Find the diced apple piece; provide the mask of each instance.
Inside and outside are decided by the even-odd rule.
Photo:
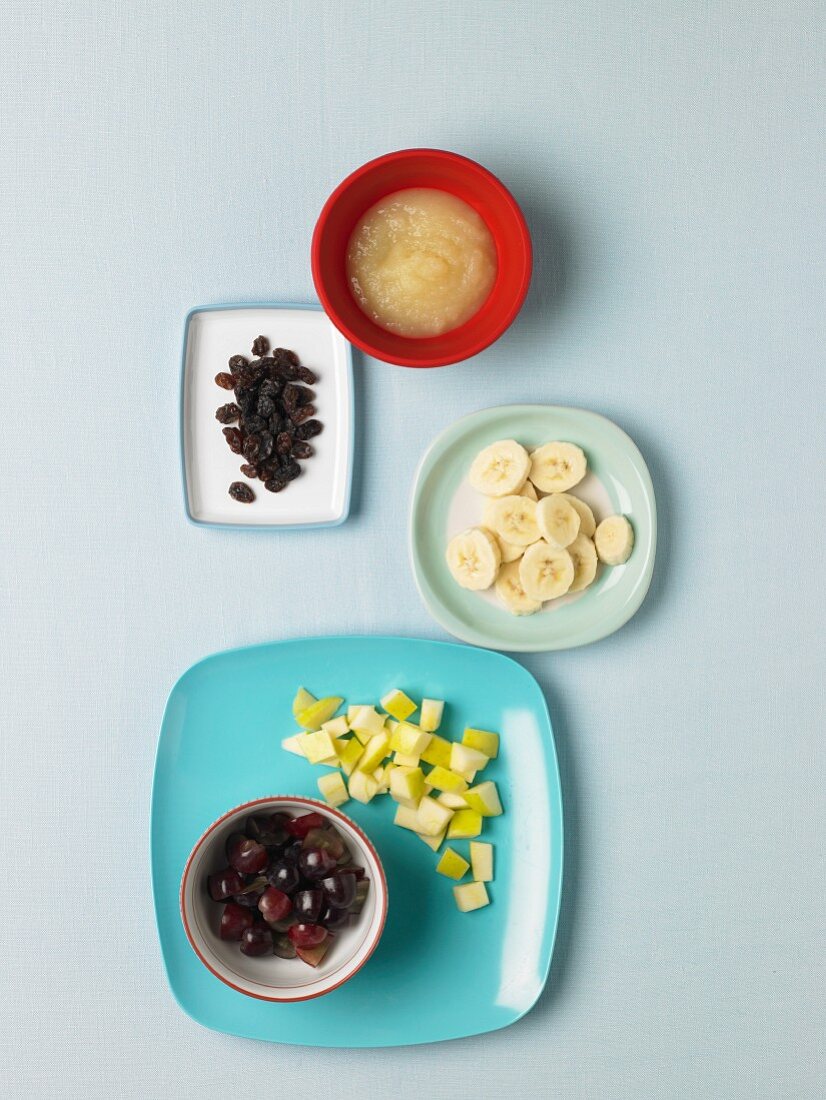
[[[365,804],[369,803],[378,792],[379,785],[373,776],[365,773],[359,770],[355,770],[349,780],[349,789],[350,797]]]
[[[484,882],[473,882],[452,887],[458,909],[462,912],[469,912],[487,906],[490,900]]]
[[[421,755],[424,762],[435,766],[449,767],[450,763],[451,747],[451,742],[434,733],[432,733],[430,742]]]
[[[420,800],[417,812],[417,831],[427,836],[435,836],[447,826],[453,815],[453,811],[441,805],[434,799],[426,795]]]
[[[349,724],[352,728],[353,717],[361,710],[364,705],[362,704],[358,704],[354,705],[350,705],[347,707],[346,716]]]
[[[488,757],[478,751],[457,743],[451,745],[450,769],[471,781],[477,772],[485,767],[489,761]]]
[[[398,804],[394,819],[394,824],[403,828],[409,829],[414,832],[418,832],[418,816],[416,810],[404,805]]]
[[[338,759],[333,743],[333,739],[325,730],[319,730],[301,735],[300,741],[303,752],[309,762],[313,764],[326,763],[330,761],[336,764]]]
[[[466,790],[468,785],[465,779],[444,767],[437,765],[427,774],[427,781],[432,787],[444,792],[461,793]]]
[[[349,725],[346,717],[342,715],[325,722],[320,727],[334,737],[341,737],[345,735],[349,732]]]
[[[302,738],[306,735],[299,733],[283,739],[281,743],[282,748],[287,751],[299,756],[305,757],[304,749],[301,744]]]
[[[401,722],[392,733],[391,747],[396,751],[409,755],[421,756],[430,743],[431,735],[412,724],[405,722]]]
[[[455,880],[461,880],[471,865],[458,853],[449,847],[445,850],[436,866],[437,872]]]
[[[371,774],[383,761],[389,750],[389,735],[385,732],[381,732],[370,739],[357,766],[360,771]]]
[[[384,727],[388,733],[393,734],[400,724],[398,721],[389,717],[385,719]]]
[[[379,784],[377,794],[383,794],[388,792],[389,788],[389,774],[392,769],[388,766],[379,766],[372,775]]]
[[[417,708],[416,703],[407,696],[404,692],[399,689],[394,689],[381,698],[380,704],[388,714],[400,722],[402,722],[415,712]]]
[[[473,809],[456,810],[450,821],[448,828],[448,837],[451,839],[474,838],[479,836],[482,830],[482,815]]]
[[[484,882],[492,881],[494,877],[493,866],[493,844],[477,841],[471,841],[469,846],[472,871],[472,876],[475,881]]]
[[[352,730],[354,737],[365,747],[373,735],[368,732],[359,730]]]
[[[424,777],[420,767],[410,767],[398,766],[393,768],[389,779],[391,797],[400,804],[416,809],[424,793]]]
[[[468,808],[468,804],[462,794],[451,792],[441,792],[437,798],[438,802],[447,807],[455,810]]]
[[[485,817],[500,816],[503,811],[496,784],[490,780],[481,783],[471,788],[463,794],[469,807]]]
[[[299,713],[296,717],[299,725],[306,730],[313,731],[320,729],[322,723],[332,718],[343,702],[343,698],[330,696],[316,701]]]
[[[384,716],[380,715],[373,706],[362,706],[349,722],[350,728],[357,733],[365,733],[371,736],[375,736],[384,731]]]
[[[359,741],[355,738],[344,740],[334,739],[333,746],[335,751],[340,765],[345,774],[350,777],[363,753],[363,747]]]
[[[444,829],[435,836],[426,836],[420,833],[417,834],[422,841],[435,852],[439,849],[446,835],[446,829]]]
[[[424,730],[430,732],[436,731],[440,726],[443,714],[445,702],[431,699],[424,699],[421,704],[420,723],[420,727]]]
[[[349,800],[349,792],[340,772],[336,770],[318,778],[317,785],[322,795],[328,804],[332,806],[339,806]]]
[[[308,708],[318,700],[303,687],[299,687],[292,704],[292,710],[293,716],[297,718],[300,713]]]
[[[499,734],[469,727],[464,730],[461,743],[471,749],[479,750],[489,758],[497,758],[499,749]]]
[[[397,751],[393,755],[393,762],[395,766],[410,767],[418,767],[420,763],[420,757],[417,755],[408,755]]]

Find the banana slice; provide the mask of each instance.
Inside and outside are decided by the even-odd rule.
[[[579,533],[589,538],[593,538],[596,528],[596,523],[594,515],[589,505],[577,497],[571,494],[559,494],[565,497],[577,511],[580,517],[580,524]]]
[[[615,515],[605,519],[597,526],[594,538],[597,553],[601,561],[609,565],[620,565],[625,563],[630,556],[634,543],[634,532],[627,518],[621,515]]]
[[[519,565],[520,580],[527,596],[536,600],[543,601],[556,598],[565,594],[569,589],[574,577],[574,567],[572,559],[567,550],[550,546],[547,542],[541,541],[529,547]]]
[[[568,591],[573,592],[581,591],[588,587],[595,579],[598,561],[593,541],[581,532],[574,541],[567,547],[567,551],[571,557],[574,567],[574,578]]]
[[[467,589],[478,591],[488,589],[496,578],[501,560],[501,552],[497,541],[492,533],[480,527],[474,527],[451,538],[446,551],[446,561],[451,574],[460,586]]]
[[[526,480],[532,463],[526,449],[514,440],[504,440],[493,443],[478,454],[470,467],[469,478],[471,486],[479,492],[492,497],[500,497],[520,492]]]
[[[541,609],[541,602],[530,598],[525,592],[520,579],[519,564],[516,560],[502,566],[496,581],[495,586],[497,595],[506,608],[514,615],[521,616],[533,614]]]
[[[527,497],[535,501],[538,501],[538,493],[530,480],[526,480],[525,484],[520,491],[520,495]]]
[[[536,521],[539,531],[544,539],[553,546],[564,548],[573,543],[579,533],[581,522],[579,512],[563,494],[552,494],[543,498],[536,506]]]
[[[541,537],[537,522],[537,503],[524,495],[508,495],[508,496],[492,499],[485,502],[483,524],[495,533],[497,537],[511,544],[523,547],[537,541]]]
[[[582,450],[576,445],[565,442],[550,442],[536,449],[531,455],[530,479],[539,491],[559,493],[569,490],[584,478],[587,468],[586,458]]]
[[[525,551],[525,546],[512,544],[502,539],[497,537],[497,541],[499,545],[501,554],[501,560],[503,564],[506,564],[514,562],[521,558]]]

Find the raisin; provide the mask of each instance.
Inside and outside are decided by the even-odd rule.
[[[289,481],[293,480],[299,476],[301,472],[301,466],[296,462],[292,460],[289,464],[282,468],[281,475],[284,478]]]
[[[267,429],[268,425],[267,420],[262,417],[255,414],[247,414],[244,418],[244,428],[248,433],[259,434]]]
[[[315,392],[309,388],[303,387],[295,387],[298,391],[298,404],[303,405],[311,403],[315,398]]]
[[[275,402],[270,396],[259,394],[257,408],[258,415],[265,418],[269,418],[275,411]]]
[[[242,355],[234,355],[229,358],[228,364],[229,368],[232,373],[236,373],[239,369],[248,365],[248,359]]]
[[[279,455],[287,455],[291,452],[293,445],[293,437],[287,432],[282,432],[277,437],[275,441],[276,450]]]
[[[230,390],[234,388],[236,384],[236,379],[230,374],[226,372],[220,372],[215,377],[215,383],[220,387],[227,390]]]
[[[253,342],[251,350],[253,355],[258,356],[263,356],[268,352],[270,347],[269,341],[264,335],[259,335]]]
[[[274,493],[282,491],[288,483],[282,476],[278,475],[271,478],[265,481],[264,485],[267,490]]]
[[[244,442],[244,438],[243,434],[238,428],[230,427],[223,428],[223,433],[232,452],[236,454],[242,453]]]
[[[216,411],[215,416],[218,421],[223,424],[232,424],[238,420],[241,411],[237,404],[233,402],[220,406]]]
[[[229,488],[229,494],[234,500],[244,503],[252,503],[255,499],[255,494],[251,487],[241,482],[233,482]]]
[[[301,389],[290,382],[285,387],[282,396],[282,400],[284,405],[287,410],[297,407],[300,401]]]
[[[243,442],[242,453],[249,463],[254,463],[257,459],[259,454],[260,444],[260,437],[256,435],[248,435]]]
[[[273,457],[264,462],[257,463],[257,474],[260,479],[264,481],[276,476],[280,471],[280,467],[277,458]]]
[[[247,478],[254,479],[258,477],[258,470],[256,466],[251,464],[242,464],[239,471]]]
[[[269,432],[263,431],[258,435],[259,447],[258,461],[265,461],[272,454],[274,446],[274,438]]]
[[[295,372],[297,379],[309,385],[314,385],[317,381],[317,375],[311,370],[304,366],[297,366]]]
[[[308,442],[300,440],[296,440],[293,444],[291,454],[297,459],[307,459],[313,456],[314,452],[313,446]]]
[[[317,420],[311,419],[299,425],[295,430],[295,437],[301,441],[305,441],[318,435],[323,429],[322,423]]]
[[[294,425],[300,425],[314,416],[317,410],[314,405],[310,404],[299,407],[291,414],[291,419]]]
[[[281,389],[280,384],[271,378],[266,378],[261,384],[259,388],[259,398],[264,397],[270,398],[274,401],[279,397]]]

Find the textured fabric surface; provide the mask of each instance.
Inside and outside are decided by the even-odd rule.
[[[6,1097],[218,1097],[270,1075],[279,1095],[358,1097],[472,1096],[812,1098],[824,1095],[824,830],[823,675],[824,7],[813,0],[740,3],[452,2],[49,3],[4,0],[0,81],[0,349],[6,382],[2,454],[0,913],[0,1092]],[[403,518],[414,468],[428,440],[460,414],[514,400],[578,404],[611,416],[636,439],[650,464],[660,509],[660,551],[652,590],[638,616],[618,634],[586,649],[524,659],[549,696],[561,761],[569,848],[562,924],[550,984],[535,1011],[509,1031],[434,1048],[350,1053],[272,1048],[206,1032],[178,1011],[167,988],[155,936],[147,864],[149,793],[156,733],[167,691],[182,670],[211,650],[273,638],[352,630],[444,637],[419,603],[408,566]],[[196,529],[184,521],[178,463],[179,354],[184,314],[193,304],[232,300],[313,300],[308,253],[313,220],[332,185],[370,156],[416,143],[458,149],[498,172],[523,204],[536,242],[536,278],[519,324],[476,361],[428,374],[357,360],[358,443],[353,518],[338,530],[265,536]]]

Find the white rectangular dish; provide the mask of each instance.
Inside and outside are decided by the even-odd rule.
[[[184,338],[181,421],[181,438],[185,505],[188,518],[196,524],[231,527],[289,528],[334,526],[343,522],[349,513],[353,458],[353,388],[351,347],[319,307],[296,305],[199,306],[187,315]],[[324,430],[311,441],[316,453],[302,464],[302,474],[281,493],[270,493],[259,480],[250,482],[257,498],[250,504],[238,503],[228,495],[229,484],[237,480],[249,481],[240,474],[243,457],[230,452],[214,411],[232,397],[214,383],[215,374],[227,370],[228,359],[235,354],[249,355],[252,342],[259,333],[269,338],[271,345],[291,349],[318,377],[315,402]]]

